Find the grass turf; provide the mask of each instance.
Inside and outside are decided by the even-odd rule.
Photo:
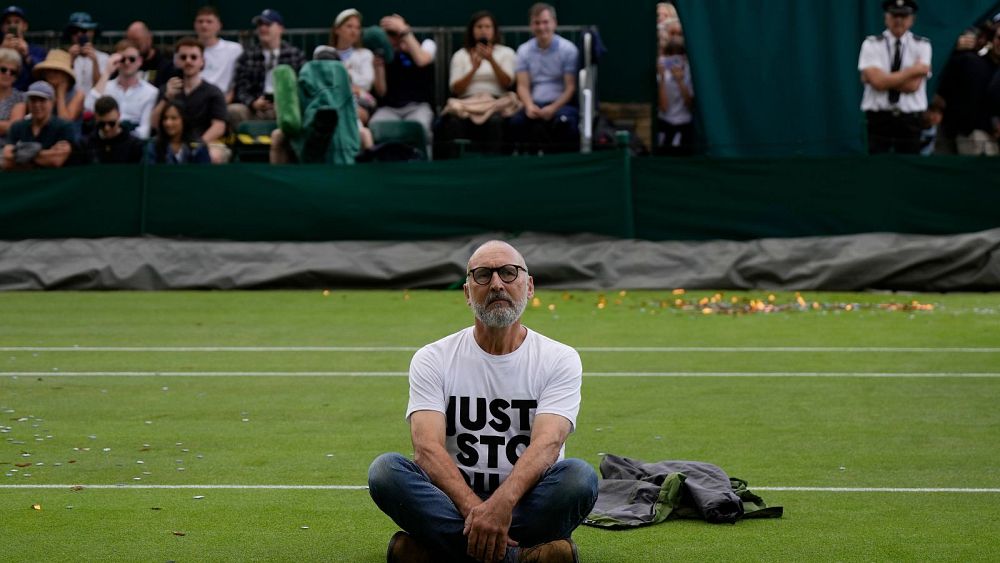
[[[89,371],[376,371],[405,372],[411,352],[70,352],[13,350],[0,352],[0,454],[1,485],[128,484],[361,485],[370,460],[383,451],[410,452],[405,420],[406,382],[404,377],[58,377],[59,373]],[[598,465],[602,451],[646,459],[695,459],[713,462],[754,486],[877,487],[994,487],[1000,476],[1000,415],[996,408],[1000,378],[615,377],[587,375],[578,429],[567,445],[568,454]],[[774,346],[1000,347],[1000,297],[993,295],[806,294],[803,298],[826,308],[734,316],[702,313],[698,302],[712,292],[676,296],[668,292],[542,292],[524,317],[528,326],[575,346],[637,346],[758,347],[754,352],[583,352],[585,372],[903,372],[996,373],[1000,353],[914,352],[775,352]],[[364,490],[35,489],[1,488],[0,508],[5,558],[12,560],[383,560],[385,543],[396,527],[373,506]],[[470,319],[460,292],[374,292],[28,293],[0,294],[0,346],[418,346],[465,326]],[[581,528],[575,535],[584,561],[737,560],[996,560],[1000,510],[996,493],[842,493],[799,491],[759,491],[769,504],[785,505],[785,518],[720,526],[676,521],[625,533]],[[879,303],[934,303],[934,311],[887,311]],[[767,294],[729,293],[724,297],[767,299]],[[795,302],[792,294],[776,294],[775,304]]]

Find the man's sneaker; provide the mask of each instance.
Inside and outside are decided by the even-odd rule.
[[[577,547],[571,539],[562,539],[537,545],[529,548],[521,549],[518,557],[518,561],[524,563],[579,563]]]
[[[429,549],[414,539],[406,531],[398,531],[391,539],[388,546],[387,555],[387,563],[434,563],[441,558],[435,558]]]

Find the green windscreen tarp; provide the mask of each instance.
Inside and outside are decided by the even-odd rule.
[[[860,107],[862,88],[857,67],[860,45],[866,36],[881,33],[884,26],[880,0],[807,1],[803,0],[675,0],[684,28],[693,75],[698,116],[704,133],[699,142],[710,156],[845,155],[864,152],[865,127]],[[921,0],[913,31],[933,41],[933,74],[938,77],[959,34],[998,7],[996,0]],[[934,78],[929,83],[929,94],[936,84]]]

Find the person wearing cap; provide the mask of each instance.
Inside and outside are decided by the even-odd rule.
[[[145,22],[137,20],[130,24],[126,31],[126,38],[136,44],[139,48],[143,61],[140,71],[140,78],[149,82],[159,89],[172,77],[176,75],[177,71],[173,62],[173,58],[170,53],[165,53],[153,45],[153,36]]]
[[[375,98],[371,93],[375,77],[374,64],[374,55],[372,51],[362,46],[362,15],[358,10],[351,8],[342,11],[337,15],[330,30],[328,45],[334,48],[338,58],[344,65],[351,79],[351,86],[359,118],[363,124],[367,123],[376,106]],[[321,45],[314,54],[314,59],[323,48]]]
[[[88,92],[94,85],[106,66],[110,55],[96,49],[93,44],[95,37],[99,32],[99,24],[93,20],[88,12],[75,12],[70,15],[69,20],[63,31],[63,41],[68,45],[66,50],[73,57],[73,67],[76,78],[76,86],[84,92]]]
[[[573,103],[577,90],[576,79],[579,61],[579,50],[574,44],[556,33],[558,23],[555,8],[547,3],[536,3],[529,9],[530,27],[534,37],[518,47],[516,73],[517,93],[525,108],[511,118],[510,126],[515,138],[521,142],[527,150],[570,150],[575,148],[579,141],[578,123],[579,119],[578,109]]]
[[[85,110],[94,111],[99,98],[109,96],[116,101],[115,111],[119,113],[120,119],[130,125],[134,134],[141,139],[147,139],[150,135],[152,112],[159,98],[159,90],[139,76],[142,59],[137,46],[126,38],[116,44],[115,49],[97,83],[87,94],[84,104]],[[117,73],[117,78],[111,79],[112,73]]]
[[[218,87],[226,96],[227,103],[231,103],[233,99],[233,80],[236,63],[243,52],[243,48],[240,43],[223,39],[219,37],[222,26],[221,17],[217,9],[212,6],[204,6],[197,11],[194,23],[194,29],[199,40],[204,47],[204,53],[205,67],[202,72],[202,78],[208,82]]]
[[[5,8],[0,15],[0,36],[4,37],[0,46],[15,50],[22,58],[20,73],[13,87],[24,92],[33,81],[32,70],[35,64],[45,59],[47,50],[41,46],[29,43],[24,38],[29,26],[25,10],[18,6],[12,5]]]
[[[54,88],[55,96],[53,102],[55,114],[59,117],[70,122],[79,120],[82,116],[85,92],[76,86],[76,77],[71,64],[71,57],[68,52],[60,49],[53,49],[47,53],[45,60],[35,65],[33,72],[34,77],[48,82]]]
[[[867,37],[861,46],[858,67],[864,87],[861,109],[866,113],[868,136],[869,154],[892,152],[918,155],[921,146],[920,138],[923,127],[923,114],[928,106],[926,80],[931,74],[931,60],[932,52],[930,40],[911,33],[918,7],[915,0],[883,0],[886,28],[881,34]]]
[[[46,81],[36,81],[29,86],[26,93],[28,100],[28,110],[31,115],[31,119],[25,119],[13,124],[8,131],[7,142],[3,149],[3,157],[0,165],[5,170],[23,170],[37,168],[57,168],[63,166],[71,154],[74,134],[72,124],[53,115],[53,104],[56,94],[54,88]]]
[[[272,74],[275,67],[282,64],[290,65],[297,73],[306,60],[302,51],[282,39],[285,27],[281,14],[276,10],[268,8],[252,19],[251,23],[255,26],[258,43],[246,50],[237,62],[235,74],[235,90],[232,104],[228,108],[231,128],[235,131],[242,121],[253,119],[258,120],[275,120],[273,95],[274,87]]]
[[[0,148],[6,144],[6,136],[10,126],[23,118],[26,112],[26,97],[24,93],[13,87],[19,72],[21,63],[21,56],[11,48],[0,48]]]

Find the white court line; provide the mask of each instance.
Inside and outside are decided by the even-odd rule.
[[[238,377],[407,377],[409,372],[395,371],[198,371],[177,372],[173,371],[90,371],[86,372],[72,371],[38,371],[34,372],[0,372],[0,376],[43,377]],[[1000,372],[916,372],[912,373],[900,372],[584,372],[584,377],[633,377],[720,378],[741,377],[752,378],[757,377],[816,378],[1000,378]]]
[[[721,353],[769,352],[792,353],[994,353],[1000,353],[1000,347],[787,347],[747,346],[745,347],[577,347],[578,352],[597,353]],[[166,353],[215,352],[369,352],[378,353],[401,352],[415,352],[419,347],[387,346],[264,346],[250,347],[228,346],[161,346],[139,347],[99,346],[0,346],[0,352],[161,352]]]
[[[242,485],[226,484],[210,485],[204,484],[182,485],[93,484],[89,485],[47,484],[0,484],[0,489],[72,489],[79,487],[86,489],[131,489],[146,490],[155,489],[178,490],[337,490],[367,490],[368,486],[356,485]],[[802,492],[863,493],[986,493],[995,494],[1000,493],[1000,488],[928,488],[906,487],[899,488],[883,487],[782,487],[754,486],[749,488],[753,491]]]

